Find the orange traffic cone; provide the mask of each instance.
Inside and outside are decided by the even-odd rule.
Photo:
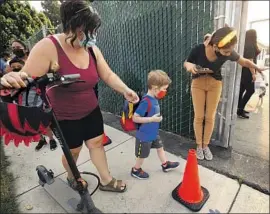
[[[106,146],[112,143],[111,139],[105,134],[105,133],[104,131],[103,138],[103,146]]]
[[[172,197],[177,201],[182,204],[189,209],[195,212],[200,211],[201,209],[208,199],[210,195],[209,196],[209,191],[205,188],[200,186],[200,183],[198,171],[198,165],[197,161],[196,152],[193,148],[189,152],[185,169],[183,180],[173,191],[172,193]]]

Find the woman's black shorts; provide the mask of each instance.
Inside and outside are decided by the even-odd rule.
[[[64,136],[67,143],[70,149],[74,149],[79,147],[83,145],[83,142],[101,135],[104,133],[103,119],[99,105],[97,108],[93,110],[90,114],[83,118],[78,120],[67,120],[59,121],[59,124]]]

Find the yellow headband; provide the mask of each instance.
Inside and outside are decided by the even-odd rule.
[[[218,44],[218,48],[222,48],[223,47],[230,42],[231,42],[231,41],[237,34],[236,30],[233,30],[233,31],[226,35]]]

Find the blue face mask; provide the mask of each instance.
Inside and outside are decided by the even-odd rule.
[[[79,41],[80,46],[82,47],[86,46],[86,48],[88,48],[94,46],[96,43],[96,36],[95,34],[91,35],[89,32],[88,35],[89,39],[87,43],[86,42],[86,37],[85,33],[84,36],[83,40]]]

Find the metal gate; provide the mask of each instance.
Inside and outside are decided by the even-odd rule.
[[[236,115],[240,84],[241,72],[242,67],[234,62],[226,62],[222,68],[223,84],[223,90],[222,95],[217,113],[216,121],[215,126],[215,130],[212,137],[212,143],[225,148],[232,146],[234,133],[234,128],[236,120]],[[221,27],[225,25],[225,23],[232,27],[236,29],[238,33],[238,42],[236,50],[240,55],[243,55],[246,27],[248,1],[226,1],[220,2],[216,6],[221,9],[216,10],[220,14],[216,14],[216,27]]]

